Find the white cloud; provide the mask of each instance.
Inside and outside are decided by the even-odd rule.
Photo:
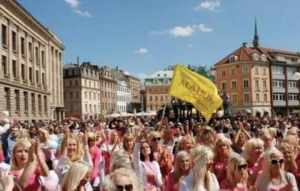
[[[91,18],[92,16],[90,12],[81,10],[79,6],[80,5],[80,1],[78,0],[64,0],[70,7],[75,13],[81,16]]]
[[[212,32],[213,30],[213,29],[208,27],[203,24],[198,24],[200,25],[194,25],[180,26],[176,26],[168,31],[169,32],[167,33],[176,38],[179,37],[188,37],[192,36],[195,32]]]
[[[75,13],[76,13],[81,16],[85,17],[89,17],[89,18],[93,16],[87,11],[75,10],[74,9]]]
[[[136,54],[142,54],[140,55],[147,54],[148,53],[148,49],[144,48],[140,48],[137,50],[133,52]]]
[[[79,0],[63,0],[68,4],[70,4],[68,5],[72,8],[77,8],[79,5]]]
[[[214,11],[219,7],[221,6],[221,0],[205,0],[203,1],[195,7],[195,10],[198,11],[205,9],[205,10]]]

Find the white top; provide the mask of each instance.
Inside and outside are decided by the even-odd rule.
[[[180,183],[179,191],[191,191],[192,189],[192,174],[190,174],[184,178]],[[215,175],[216,174],[211,173],[211,178],[213,187],[211,191],[219,191],[220,189],[218,181]],[[199,191],[208,191],[203,185],[199,185],[198,189],[196,190]]]
[[[288,182],[292,185],[292,189],[289,191],[298,191],[297,182],[295,177],[292,173],[286,172],[284,174],[283,182],[279,185],[275,185],[271,182],[266,179],[264,174],[259,174],[256,181],[255,185],[258,191],[274,191],[278,190],[278,191],[284,187],[288,184]]]

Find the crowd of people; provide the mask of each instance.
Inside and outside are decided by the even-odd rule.
[[[66,120],[62,122],[53,121],[32,123],[19,121],[10,118],[8,112],[3,111],[0,116],[0,132],[1,136],[0,161],[0,190],[9,191],[149,191],[270,191],[298,191],[300,176],[299,128],[300,120],[299,116],[260,116],[256,117],[246,114],[241,114],[229,117],[215,116],[207,123],[201,118],[190,118],[182,120],[169,120],[167,116],[162,118],[148,117],[134,117],[84,121],[80,120]]]

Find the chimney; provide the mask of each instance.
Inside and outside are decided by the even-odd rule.
[[[242,47],[247,48],[247,42],[243,42],[242,45]]]
[[[77,58],[77,64],[80,65],[80,59],[78,55]]]

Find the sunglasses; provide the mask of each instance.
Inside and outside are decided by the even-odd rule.
[[[248,165],[246,164],[240,164],[242,165],[238,165],[238,170],[247,169]]]
[[[285,159],[281,159],[279,160],[271,160],[271,163],[272,165],[283,164],[284,160]]]
[[[127,184],[129,185],[116,185],[117,191],[132,191],[133,189],[133,185],[131,184]]]
[[[162,139],[159,137],[155,138],[153,138],[152,141],[160,141]]]

